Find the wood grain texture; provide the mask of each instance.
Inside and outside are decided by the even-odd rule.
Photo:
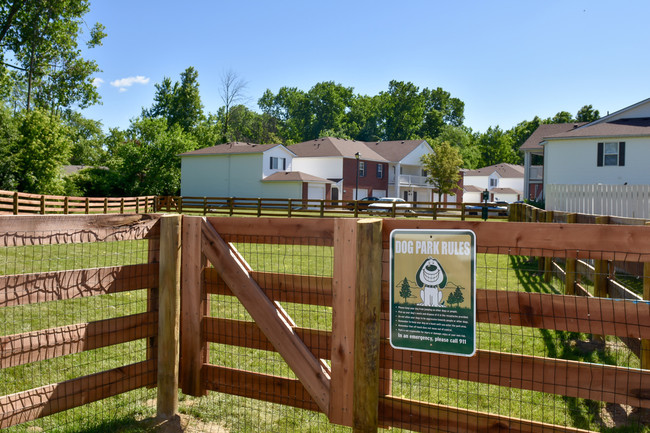
[[[77,407],[96,401],[156,383],[156,366],[154,361],[146,361],[91,375],[18,393],[0,397],[0,428],[5,428]]]
[[[149,214],[111,214],[107,215],[54,215],[40,216],[36,215],[24,216],[0,216],[0,246],[42,245],[86,242],[115,241],[142,239],[158,236],[157,222],[160,216]]]
[[[379,407],[380,421],[391,426],[421,432],[442,432],[450,431],[464,433],[488,432],[554,433],[566,432],[583,433],[589,433],[584,430],[503,416],[446,406],[386,396],[380,398]]]
[[[157,263],[143,264],[76,270],[0,276],[0,306],[24,305],[36,303],[100,295],[149,288],[157,286],[159,268]]]
[[[6,368],[94,349],[157,335],[157,313],[141,313],[138,314],[88,323],[70,325],[43,330],[0,337],[0,368]]]
[[[319,245],[332,246],[334,223],[337,219],[329,218],[316,219],[310,218],[246,218],[208,217],[208,221],[213,225],[226,241],[231,241],[231,237],[244,236],[251,240],[251,234],[255,234],[254,243],[281,243]]]

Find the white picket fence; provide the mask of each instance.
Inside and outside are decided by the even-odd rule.
[[[625,217],[650,219],[650,185],[552,185],[545,185],[545,208],[549,210]]]

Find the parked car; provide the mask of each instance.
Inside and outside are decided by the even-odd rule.
[[[370,214],[391,212],[394,206],[397,209],[402,211],[407,207],[411,213],[413,211],[409,209],[413,207],[403,199],[399,198],[387,197],[383,197],[368,206],[368,211]]]
[[[490,202],[486,203],[489,214],[493,214],[496,213],[500,216],[507,216],[509,208],[508,203],[503,201],[499,201],[497,202]],[[470,205],[464,207],[468,215],[478,215],[482,211],[483,205]]]
[[[379,200],[379,198],[370,196],[369,197],[365,197],[357,201],[358,203],[358,209],[361,210],[366,210],[370,204],[375,202]],[[355,201],[351,201],[353,202],[348,202],[346,205],[349,210],[354,210],[355,206]]]

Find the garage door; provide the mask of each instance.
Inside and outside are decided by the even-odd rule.
[[[362,188],[358,189],[358,199],[360,200],[368,196],[367,195],[368,190],[366,189],[360,189]],[[352,201],[357,199],[356,189],[353,189]]]
[[[313,184],[309,184],[308,187],[308,199],[311,200],[324,200],[325,198],[325,185]]]

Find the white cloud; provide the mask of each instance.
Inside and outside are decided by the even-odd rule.
[[[99,87],[104,83],[104,80],[100,78],[94,78],[92,82],[92,85],[98,88]]]
[[[141,84],[146,85],[150,80],[150,78],[139,75],[134,77],[129,77],[116,80],[110,82],[110,85],[118,88],[120,92],[125,92],[129,86],[130,87],[135,84]]]

